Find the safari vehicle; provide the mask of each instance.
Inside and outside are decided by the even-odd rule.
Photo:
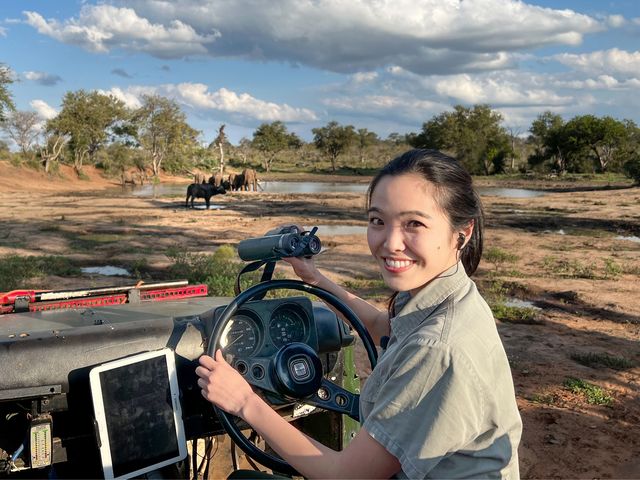
[[[272,280],[263,274],[263,280],[232,298],[209,297],[205,285],[188,285],[186,281],[134,286],[47,292],[19,291],[0,295],[0,476],[11,478],[125,478],[146,476],[153,478],[200,478],[209,476],[224,453],[209,449],[215,436],[228,435],[247,455],[269,469],[291,475],[296,471],[274,454],[257,447],[259,440],[240,420],[214,408],[200,393],[195,373],[198,357],[221,347],[228,361],[284,416],[312,436],[339,450],[355,432],[358,416],[358,386],[353,367],[352,347],[356,334],[334,311],[341,312],[364,341],[371,362],[375,364],[375,348],[360,322],[348,308],[329,293],[296,280]],[[253,267],[273,264],[279,254],[299,254],[303,252],[268,247],[271,257],[252,263]],[[267,292],[283,289],[293,296],[264,297]],[[264,252],[263,236],[258,250]],[[248,252],[255,254],[255,241]]]

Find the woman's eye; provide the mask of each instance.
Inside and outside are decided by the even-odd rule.
[[[406,228],[413,229],[415,229],[426,226],[421,222],[416,220],[411,220],[406,223]]]
[[[379,218],[375,217],[371,217],[370,219],[369,217],[369,224],[375,226],[379,226],[384,225],[384,222]]]

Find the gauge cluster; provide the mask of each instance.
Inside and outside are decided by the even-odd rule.
[[[272,356],[282,347],[293,342],[303,342],[317,350],[318,343],[312,304],[307,297],[295,297],[285,299],[263,300],[252,302],[248,302],[237,311],[224,328],[221,340],[221,346],[225,355],[229,355],[234,358],[239,357]],[[216,312],[217,319],[224,309],[221,307]]]

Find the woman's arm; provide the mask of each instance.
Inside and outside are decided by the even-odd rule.
[[[389,335],[390,331],[389,315],[386,310],[381,310],[368,302],[341,287],[329,279],[320,272],[315,265],[313,259],[294,257],[282,259],[290,264],[298,277],[306,283],[319,287],[332,293],[349,306],[364,324],[376,344],[380,344],[380,338]]]
[[[243,419],[280,455],[306,478],[389,478],[400,470],[401,466],[397,459],[392,455],[362,428],[344,451],[337,452],[308,437],[286,421],[257,395],[253,391],[247,382],[224,359],[222,353],[218,349],[215,360],[207,355],[200,357],[200,366],[195,370],[199,377],[198,383],[204,397],[224,410]]]

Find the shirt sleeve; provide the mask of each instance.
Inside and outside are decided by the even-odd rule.
[[[399,460],[405,473],[411,478],[423,478],[446,456],[461,449],[479,434],[484,405],[477,378],[465,357],[453,355],[449,346],[417,335],[402,346],[385,377],[375,389],[372,409],[363,425],[370,435]]]

